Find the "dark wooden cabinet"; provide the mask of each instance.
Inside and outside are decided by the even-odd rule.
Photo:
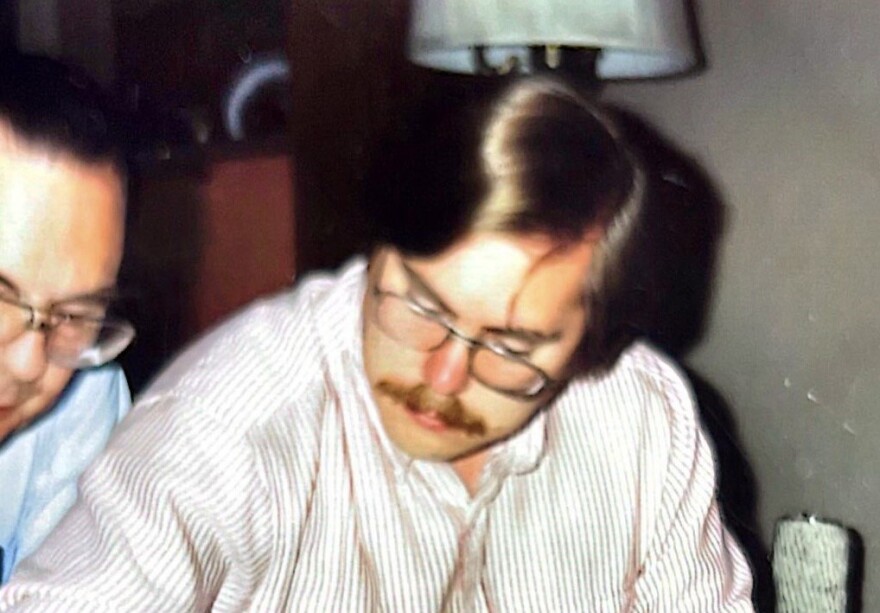
[[[154,168],[142,176],[135,187],[133,219],[129,232],[123,286],[132,290],[131,315],[138,330],[137,342],[121,357],[134,389],[140,389],[156,370],[185,344],[255,298],[291,285],[295,273],[293,171],[290,155],[285,152],[249,152],[245,155],[216,154],[205,159],[204,165]]]
[[[282,123],[274,133],[234,144],[223,128],[222,109],[231,80],[251,60],[265,53],[284,53],[286,2],[279,0],[105,0],[112,5],[115,46],[115,85],[137,124],[134,184],[131,191],[134,217],[129,233],[124,283],[133,290],[132,311],[139,337],[121,359],[136,391],[179,349],[254,298],[290,284],[295,273],[293,167],[286,125]]]
[[[425,83],[424,74],[414,70],[405,60],[405,36],[409,8],[407,0],[296,0],[289,5],[287,49],[292,71],[292,110],[291,133],[296,164],[297,220],[297,263],[302,270],[334,267],[351,254],[362,250],[368,239],[359,200],[362,175],[375,140],[401,103],[420,95]]]
[[[116,61],[118,81],[127,88],[138,87],[143,94],[156,98],[158,103],[182,108],[203,114],[211,123],[214,140],[224,140],[220,120],[220,108],[231,79],[252,58],[264,53],[284,51],[285,27],[285,0],[113,0],[116,37]]]

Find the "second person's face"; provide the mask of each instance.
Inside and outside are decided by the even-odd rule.
[[[90,304],[92,295],[103,294],[114,285],[121,258],[124,228],[124,209],[121,179],[111,165],[83,163],[64,154],[51,154],[20,140],[4,122],[0,121],[0,276],[0,289],[4,297],[25,302],[39,308],[67,300]],[[45,335],[42,331],[26,330],[0,345],[0,441],[51,407],[70,379],[73,371],[48,360]],[[6,318],[21,316],[16,307],[7,306]]]

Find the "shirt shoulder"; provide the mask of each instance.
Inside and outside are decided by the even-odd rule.
[[[621,358],[620,368],[622,377],[628,377],[638,382],[648,397],[655,398],[660,402],[668,418],[673,421],[683,421],[692,425],[696,423],[696,402],[693,392],[685,374],[678,364],[660,350],[646,342],[636,342]]]
[[[693,393],[680,368],[659,350],[646,343],[638,342],[623,353],[615,366],[605,374],[577,379],[563,392],[552,419],[553,447],[562,450],[569,461],[601,462],[609,471],[624,472],[634,481],[650,484],[651,496],[665,496],[686,486],[683,480],[691,473],[698,449],[704,442]]]
[[[602,374],[575,379],[564,392],[561,401],[562,405],[590,405],[578,411],[579,415],[586,411],[589,415],[588,421],[608,422],[608,427],[613,422],[649,419],[658,419],[677,427],[693,428],[696,424],[696,405],[691,388],[683,372],[673,360],[651,345],[645,342],[636,342],[625,351],[611,370]]]
[[[302,278],[295,287],[258,300],[236,314],[182,352],[143,393],[137,402],[136,413],[145,412],[149,407],[173,405],[178,419],[185,419],[189,413],[197,421],[212,420],[225,431],[244,433],[265,422],[274,420],[278,412],[291,412],[293,418],[317,409],[321,403],[327,362],[336,359],[350,340],[351,321],[358,315],[365,265],[361,258],[355,258],[336,274],[318,273]]]

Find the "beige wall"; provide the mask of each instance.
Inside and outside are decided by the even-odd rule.
[[[650,118],[679,145],[699,158],[717,183],[729,212],[711,324],[702,344],[691,354],[689,363],[717,389],[729,405],[758,484],[758,515],[765,538],[769,541],[776,518],[803,510],[839,520],[858,529],[865,539],[865,611],[880,611],[880,374],[880,78],[880,3],[875,0],[745,0],[701,0],[700,22],[709,63],[707,72],[685,81],[612,86],[605,94]]]

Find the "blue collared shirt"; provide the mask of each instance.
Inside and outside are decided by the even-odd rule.
[[[0,584],[7,581],[17,563],[37,548],[73,504],[77,496],[77,480],[82,472],[105,446],[114,427],[128,411],[131,401],[129,389],[124,375],[118,366],[111,364],[100,368],[81,371],[76,374],[53,407],[37,421],[0,444],[0,558]]]

